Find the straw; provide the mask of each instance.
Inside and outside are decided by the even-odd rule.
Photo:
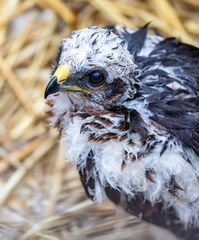
[[[125,239],[149,239],[160,233],[160,239],[175,239],[166,233],[143,222],[136,218],[116,209],[113,204],[105,200],[103,205],[92,204],[85,194],[78,175],[76,168],[73,164],[66,163],[63,148],[58,141],[58,131],[49,127],[44,114],[47,109],[43,96],[45,88],[48,82],[52,64],[61,40],[69,36],[74,29],[96,25],[102,26],[120,24],[135,28],[139,28],[149,22],[151,27],[164,37],[176,37],[189,44],[199,47],[199,0],[134,0],[130,1],[118,0],[76,0],[72,1],[64,0],[1,0],[0,5],[0,114],[1,121],[0,131],[0,239],[65,239],[74,240],[93,239],[97,240],[102,239],[116,240]]]

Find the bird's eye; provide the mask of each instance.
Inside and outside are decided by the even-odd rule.
[[[92,84],[99,85],[103,83],[104,81],[104,74],[100,72],[93,72],[92,74],[91,72],[89,79]]]

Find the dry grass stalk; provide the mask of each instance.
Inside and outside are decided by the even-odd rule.
[[[91,204],[91,201],[87,199],[81,186],[75,167],[64,162],[63,152],[57,143],[57,132],[49,128],[43,114],[46,109],[43,94],[46,85],[49,79],[50,68],[61,39],[70,35],[73,29],[95,25],[103,26],[115,24],[123,24],[129,27],[138,28],[149,22],[151,27],[164,36],[174,36],[179,37],[184,41],[199,47],[199,0],[131,0],[58,0],[54,1],[46,0],[0,0],[0,94],[1,98],[0,105],[0,206],[0,239],[68,239],[72,240],[93,239],[98,240],[103,238],[110,239],[145,239],[154,234],[154,229],[125,214],[117,214],[113,205],[96,206]],[[161,230],[155,229],[156,235]]]

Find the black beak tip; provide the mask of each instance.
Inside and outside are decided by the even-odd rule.
[[[44,95],[44,99],[46,99],[49,94],[48,93],[47,89],[46,87]]]
[[[50,81],[47,86],[45,90],[44,96],[45,100],[50,94],[58,92],[60,90],[60,86],[57,82],[57,78],[55,75]]]

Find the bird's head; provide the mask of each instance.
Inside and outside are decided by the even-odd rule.
[[[47,87],[45,93],[45,99],[49,95],[55,93],[63,92],[62,95],[66,94],[72,103],[73,104],[79,105],[87,107],[100,106],[104,108],[108,108],[121,105],[123,101],[128,98],[132,98],[139,83],[134,80],[134,75],[136,70],[136,66],[133,60],[133,57],[127,49],[120,38],[109,30],[96,27],[92,27],[90,28],[74,31],[71,37],[63,40],[60,46],[58,55],[53,68],[52,74],[52,78]]]

